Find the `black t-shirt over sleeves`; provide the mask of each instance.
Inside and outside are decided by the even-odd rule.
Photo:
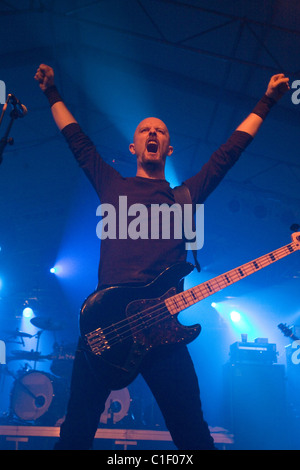
[[[191,194],[192,200],[195,204],[200,204],[204,202],[212,191],[215,189],[225,176],[229,170],[236,162],[242,153],[251,142],[253,140],[252,136],[245,132],[241,131],[234,131],[227,141],[216,150],[211,156],[207,163],[205,163],[199,172],[184,182],[189,188]]]
[[[95,189],[100,199],[101,199],[102,191],[111,181],[120,177],[119,173],[112,167],[104,161],[98,152],[94,144],[88,136],[82,131],[78,123],[72,123],[63,128],[61,132],[67,141],[73,154],[79,165],[83,170]]]

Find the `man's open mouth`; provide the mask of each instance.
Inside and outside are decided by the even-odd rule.
[[[154,141],[150,141],[147,143],[147,147],[146,147],[148,152],[151,153],[156,153],[158,149],[158,142]]]

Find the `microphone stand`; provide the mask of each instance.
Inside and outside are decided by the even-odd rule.
[[[7,144],[12,145],[13,145],[14,141],[12,137],[8,137],[14,122],[18,117],[20,117],[16,109],[15,108],[11,111],[10,115],[10,119],[11,118],[6,131],[3,137],[1,138],[0,143],[0,166],[3,160],[3,155],[2,157],[5,148]],[[9,99],[9,97],[8,96],[6,103],[4,104],[2,112],[0,118],[0,127],[6,110]]]

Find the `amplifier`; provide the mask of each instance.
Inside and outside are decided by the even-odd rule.
[[[276,344],[268,343],[268,339],[264,338],[264,343],[260,337],[253,342],[237,342],[233,343],[230,347],[230,357],[232,363],[253,363],[272,364],[277,362],[277,357]]]

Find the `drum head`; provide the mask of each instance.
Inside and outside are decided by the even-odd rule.
[[[47,374],[41,372],[31,371],[15,381],[11,395],[11,406],[13,411],[20,419],[29,421],[37,419],[45,413],[49,408],[53,399],[54,392],[52,382]]]
[[[112,420],[113,424],[117,423],[121,420],[126,416],[127,416],[130,405],[130,397],[129,390],[126,388],[111,392],[107,400],[106,399],[105,409],[100,418],[100,423],[107,424],[109,420]]]

